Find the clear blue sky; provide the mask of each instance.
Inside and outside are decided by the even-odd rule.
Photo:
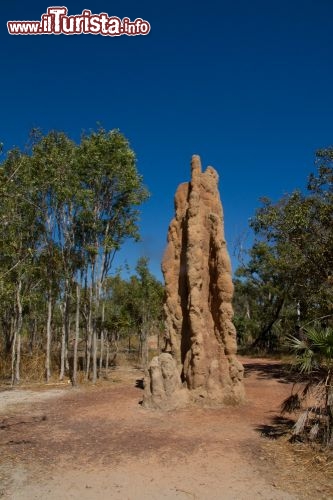
[[[226,232],[230,253],[237,238],[246,231],[249,219],[259,204],[259,197],[265,195],[275,199],[297,187],[303,188],[313,165],[315,149],[333,144],[333,0],[247,0],[167,1],[65,1],[71,15],[80,14],[84,8],[96,13],[105,12],[112,16],[147,19],[151,25],[151,33],[147,36],[113,38],[89,35],[69,36],[9,36],[6,25],[7,20],[38,20],[48,7],[57,2],[12,0],[1,4],[1,122],[0,139],[7,149],[15,145],[23,146],[31,127],[65,130],[73,139],[79,139],[81,131],[96,127],[96,121],[108,129],[119,128],[128,138],[137,155],[139,168],[152,195],[142,210],[141,227],[143,242],[139,245],[125,245],[117,264],[126,258],[132,266],[141,254],[150,256],[152,271],[160,278],[160,262],[165,244],[168,225],[173,215],[173,195],[178,184],[189,179],[189,164],[192,154],[200,154],[204,165],[213,165],[220,173],[220,188],[225,214]]]

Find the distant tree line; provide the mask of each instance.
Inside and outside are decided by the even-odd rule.
[[[95,382],[104,363],[108,364],[110,345],[115,345],[121,334],[131,335],[136,332],[140,339],[144,351],[147,336],[154,322],[158,322],[161,309],[162,286],[149,272],[147,259],[141,259],[137,266],[137,272],[127,283],[118,275],[110,277],[110,272],[115,254],[128,238],[138,240],[138,207],[148,198],[148,193],[137,170],[135,156],[124,136],[118,130],[108,131],[99,129],[82,135],[79,145],[71,140],[65,133],[54,131],[44,135],[37,129],[32,132],[27,148],[23,151],[16,148],[9,151],[0,165],[0,371],[3,376],[9,373],[13,384],[20,382],[23,356],[39,362],[31,365],[39,369],[42,362],[46,382],[55,375],[62,380],[67,374],[75,385],[83,351],[85,377]]]

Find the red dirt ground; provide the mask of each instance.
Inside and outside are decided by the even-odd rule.
[[[124,500],[195,499],[199,500],[230,499],[258,499],[333,498],[333,488],[329,471],[332,459],[319,452],[313,453],[304,445],[290,445],[286,432],[292,422],[279,416],[279,408],[283,399],[290,394],[293,382],[292,377],[277,360],[241,358],[246,368],[246,386],[247,402],[240,407],[210,408],[192,407],[171,412],[149,411],[141,408],[142,391],[136,382],[142,378],[142,372],[134,369],[118,369],[112,373],[112,381],[76,389],[57,390],[53,398],[42,398],[52,394],[52,389],[39,391],[27,401],[19,403],[22,390],[0,391],[0,497],[8,499],[107,499]]]

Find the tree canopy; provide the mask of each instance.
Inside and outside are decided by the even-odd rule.
[[[236,321],[240,336],[246,337],[258,346],[271,348],[286,333],[292,333],[303,324],[316,320],[328,320],[333,315],[333,148],[317,151],[316,158],[317,172],[309,175],[306,193],[297,190],[285,196],[275,203],[266,198],[262,198],[262,205],[257,211],[250,224],[255,234],[255,242],[248,252],[248,259],[246,264],[240,266],[236,273],[236,295],[235,299]]]
[[[107,131],[101,128],[82,136],[78,145],[63,132],[52,131],[44,135],[38,130],[32,131],[28,147],[23,151],[16,148],[8,152],[0,166],[0,298],[1,336],[5,353],[11,352],[13,383],[20,380],[20,349],[22,333],[30,334],[30,321],[38,322],[37,329],[45,328],[46,344],[46,356],[45,367],[47,380],[51,373],[51,346],[54,342],[56,315],[60,313],[61,347],[61,378],[68,369],[68,351],[72,305],[79,298],[75,291],[77,283],[84,292],[82,299],[82,313],[85,323],[89,361],[92,353],[93,367],[93,377],[96,378],[96,325],[101,306],[100,302],[103,283],[110,271],[114,256],[128,238],[139,240],[139,206],[148,198],[148,192],[137,169],[135,156],[126,138],[117,130]]]

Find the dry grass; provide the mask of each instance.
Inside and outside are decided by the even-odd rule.
[[[0,380],[10,380],[11,376],[11,360],[9,356],[7,358],[3,352],[0,352]]]
[[[25,352],[23,351],[21,354],[20,367],[20,378],[22,382],[43,382],[45,379],[45,353],[40,350],[36,350],[31,353]],[[0,381],[10,382],[11,378],[11,356],[0,353]],[[57,365],[53,368],[57,369]],[[57,363],[53,363],[54,365]]]
[[[302,498],[312,498],[315,489],[317,498],[328,499],[332,498],[333,462],[333,454],[331,450],[313,444],[297,442],[291,443],[287,434],[275,440],[265,439],[262,445],[262,451],[274,465],[275,469],[281,476],[281,484],[287,484],[289,488],[297,494],[302,491]]]
[[[25,351],[21,352],[20,373],[20,379],[21,383],[25,384],[45,383],[45,353],[41,350],[36,350],[31,353]],[[137,368],[140,363],[137,352],[126,353],[128,352],[118,352],[116,356],[112,353],[110,357],[110,364],[107,377],[105,367],[101,373],[101,380],[111,377],[112,370],[117,367]],[[11,383],[11,355],[6,355],[0,351],[0,383],[7,385]],[[51,377],[48,385],[59,382],[59,376],[60,370],[58,357],[54,354],[51,363]],[[78,370],[77,375],[77,383],[81,385],[86,383],[84,370]],[[69,379],[68,374],[65,378],[67,383]]]
[[[23,354],[21,358],[21,377],[22,381],[29,381],[42,382],[45,378],[45,354],[40,351],[29,355],[31,354]]]

